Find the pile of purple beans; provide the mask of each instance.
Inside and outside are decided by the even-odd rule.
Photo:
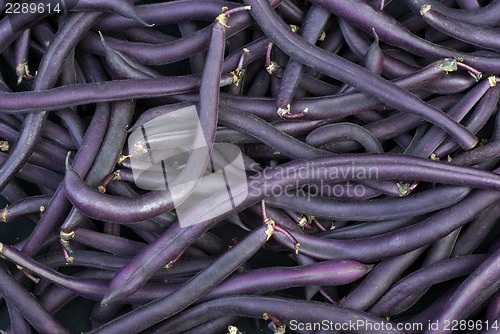
[[[337,333],[500,333],[500,76],[500,0],[246,0],[242,1],[202,0],[152,1],[122,0],[26,1],[0,2],[0,191],[6,207],[0,212],[0,327],[3,333],[187,333],[220,334],[287,333],[310,334]]]

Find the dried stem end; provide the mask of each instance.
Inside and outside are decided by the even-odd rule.
[[[426,13],[431,9],[431,5],[428,4],[424,4],[420,9],[420,13],[422,16]]]
[[[98,187],[98,191],[102,193],[106,193],[107,189],[106,188],[109,183],[113,181],[116,181],[121,180],[120,170],[117,170],[112,173],[106,176],[101,182]]]
[[[15,70],[16,74],[18,77],[17,83],[18,85],[21,83],[24,78],[29,79],[32,77],[31,76],[28,65],[28,60],[17,65]]]
[[[410,194],[418,187],[419,183],[418,181],[415,181],[411,183],[405,183],[401,182],[397,183],[400,193],[400,197],[402,197],[406,196]]]
[[[275,328],[275,332],[273,333],[278,334],[285,334],[286,332],[286,325],[281,325],[283,326],[276,326]]]
[[[301,228],[304,228],[308,223],[308,218],[304,216],[303,216],[301,220],[298,222],[298,226]]]
[[[8,151],[10,149],[9,142],[5,140],[6,141],[0,141],[0,150],[4,152]]]
[[[0,220],[5,223],[7,222],[8,206],[6,206],[2,211],[1,215],[0,216]]]
[[[221,15],[218,15],[216,19],[219,23],[220,24],[227,28],[231,27],[227,25],[228,17],[223,14],[219,14]]]
[[[266,71],[271,75],[279,68],[281,67],[274,61],[270,61],[270,64],[266,67]]]
[[[265,232],[266,236],[266,241],[268,241],[274,233],[275,231],[275,222],[273,219],[269,218],[267,218],[264,222],[267,226],[267,228]]]
[[[326,39],[326,32],[324,31],[323,30],[318,40],[322,42],[323,41]]]
[[[275,225],[274,228],[277,231],[283,234],[290,240],[294,243],[295,253],[298,254],[298,250],[299,250],[301,246],[300,244],[294,236],[290,232],[279,225]]]
[[[233,78],[233,82],[235,86],[239,86],[239,84],[242,80],[244,76],[245,72],[245,69],[237,69],[233,71],[229,74],[232,74]]]
[[[132,157],[132,155],[122,155],[124,154],[120,155],[117,161],[118,164],[120,164],[125,160]]]
[[[298,255],[300,247],[301,247],[300,243],[296,243],[295,246],[295,251],[296,255]]]
[[[229,327],[228,325],[228,334],[242,334],[242,332],[240,332],[238,328],[235,326],[230,325]]]
[[[291,114],[289,108],[288,111],[288,112],[281,115],[280,116],[285,119],[294,119],[301,118],[307,114],[309,110],[310,109],[306,108],[304,110],[299,113],[295,114]],[[290,105],[288,105],[288,109],[289,107],[290,109]],[[279,114],[279,111],[278,112]]]
[[[493,75],[491,76],[489,76],[488,79],[490,87],[495,87],[497,83],[496,77]]]
[[[63,240],[67,240],[65,241],[72,239],[74,237],[75,233],[76,232],[72,231],[68,233],[64,232],[65,231],[60,231],[60,239]]]
[[[446,58],[442,63],[437,66],[442,70],[446,72],[453,72],[458,70],[457,61],[456,59],[452,58]]]
[[[251,10],[251,6],[240,6],[242,7],[237,7],[230,10],[226,7],[222,7],[221,14],[217,15],[216,21],[220,24],[227,28],[231,28],[227,24],[228,19],[231,14],[241,11],[247,10]]]
[[[69,241],[60,240],[63,255],[67,264],[71,264],[74,263],[75,258],[74,257],[69,255],[70,254],[73,252],[69,245]]]
[[[397,185],[399,189],[400,197],[404,197],[408,195],[409,194],[409,190],[410,184],[405,182],[398,182]]]

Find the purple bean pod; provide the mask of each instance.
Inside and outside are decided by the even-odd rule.
[[[355,224],[357,225],[343,227],[338,229],[327,231],[321,234],[322,237],[334,239],[350,239],[361,238],[385,233],[397,230],[397,229],[405,227],[415,223],[414,219],[399,219],[395,220],[389,220],[381,221],[376,223],[372,222],[366,222]]]
[[[69,213],[69,202],[67,199],[62,187],[59,187],[48,206],[46,211],[42,217],[40,222],[35,229],[23,249],[28,254],[33,255],[37,253],[44,241],[56,226],[55,225]],[[96,155],[108,124],[110,115],[109,104],[100,104],[96,107],[96,111],[89,129],[94,131],[89,132],[84,138],[82,146],[76,155],[73,164],[74,168],[81,173],[85,175],[91,167],[93,161],[86,158],[86,155],[92,156]]]
[[[379,142],[369,131],[362,127],[352,123],[345,122],[332,124],[319,127],[309,133],[305,141],[310,145],[317,147],[324,145],[332,141],[335,142],[346,140],[353,140],[361,144],[367,152],[377,153],[382,153],[383,151],[382,147]]]
[[[263,246],[267,240],[274,231],[273,228],[266,225],[255,230],[238,244],[221,256],[211,265],[197,275],[181,287],[166,297],[152,302],[129,313],[125,316],[120,317],[92,332],[97,333],[113,332],[117,329],[126,333],[133,333],[147,328],[178,313],[193,303],[205,294],[209,292],[211,288],[221,282]],[[102,303],[105,304],[110,300],[110,294],[107,294],[103,299]],[[137,319],[143,319],[138,322]]]
[[[142,5],[135,6],[135,13],[145,21],[153,23],[156,25],[166,25],[175,24],[184,21],[194,20],[197,21],[201,20],[209,22],[213,20],[220,12],[222,7],[228,7],[230,10],[238,5],[233,2],[216,0],[210,0],[201,2],[196,0],[192,1],[180,1],[161,3]],[[108,32],[115,32],[141,26],[139,22],[128,17],[112,14],[104,16],[96,25],[95,29]]]
[[[445,218],[447,224],[439,224],[440,230],[435,234],[424,228],[428,233],[423,234],[418,240],[410,236],[413,230],[434,223],[431,218],[422,223],[391,233],[383,235],[379,237],[367,238],[367,242],[356,246],[350,245],[346,248],[340,246],[344,255],[340,255],[336,243],[345,243],[345,241],[326,242],[314,239],[309,243],[310,236],[299,236],[302,241],[306,240],[312,252],[308,249],[303,252],[318,258],[325,258],[325,250],[315,251],[317,247],[329,249],[328,256],[347,256],[360,257],[359,250],[361,250],[364,261],[373,261],[373,259],[381,258],[418,248],[443,236],[448,234],[459,226],[468,222],[475,215],[477,210],[481,210],[491,205],[499,196],[494,192],[482,191],[449,208],[457,208],[449,218]],[[225,212],[220,216],[182,230],[178,224],[174,225],[162,236],[137,256],[135,261],[122,270],[114,279],[124,295],[133,293],[150,277],[170,260],[174,258],[206,231],[208,227],[212,226],[221,219],[232,214],[232,212]],[[283,187],[296,182],[297,178],[292,176],[284,178],[281,169],[261,174],[260,178],[254,179],[246,199],[235,210],[254,204],[263,199],[264,195],[271,187],[279,184]],[[187,221],[203,221],[204,210],[202,203],[206,202],[211,209],[218,208],[220,199],[215,196],[202,202],[199,207],[193,208]],[[383,247],[374,247],[371,243],[381,244],[377,239],[392,238],[392,234],[400,236],[401,241],[396,248],[392,243],[382,242]],[[394,175],[394,165],[389,165],[387,170],[381,169],[382,165],[378,167],[381,177]],[[409,166],[400,165],[402,161],[411,160],[413,166],[418,159],[399,156],[396,163],[404,169],[406,174]],[[430,166],[443,165],[432,161],[422,160],[427,167],[421,172],[427,174]],[[318,158],[316,163],[332,161],[346,159],[341,157]],[[287,170],[291,172],[303,163],[291,162]],[[270,184],[262,183],[266,180],[272,180],[273,175],[281,178]],[[468,201],[475,203],[474,210],[467,209],[464,215],[464,209],[469,205]],[[433,219],[441,219],[443,212],[447,214],[449,210],[444,210],[434,216]],[[439,176],[441,178],[449,173],[450,167],[457,168],[447,164],[443,166],[449,171]],[[232,194],[237,194],[248,186],[243,184]],[[481,205],[477,205],[475,197],[482,197],[485,201],[479,201]],[[394,164],[395,156],[391,156],[388,161]],[[227,196],[224,191],[223,201],[228,201]],[[82,196],[75,196],[74,201]],[[182,242],[174,242],[174,240],[182,240]],[[376,158],[383,160],[380,155]],[[480,171],[472,170],[475,174]],[[352,166],[348,159],[348,166]],[[409,175],[413,179],[416,175]],[[138,275],[137,269],[142,272]],[[315,161],[309,159],[309,163]],[[359,160],[356,164],[362,164]],[[255,188],[260,184],[261,188]],[[374,250],[380,248],[380,252]],[[318,166],[314,164],[310,167]],[[143,263],[147,263],[146,268]],[[123,284],[126,280],[127,284]]]
[[[434,319],[439,321],[439,326],[436,330],[430,329],[425,331],[426,334],[435,333],[448,333],[451,331],[443,328],[444,320],[456,320],[465,319],[472,311],[496,292],[500,285],[498,278],[500,275],[500,249],[493,253],[459,286],[450,299],[447,305],[438,316]]]
[[[459,21],[477,24],[479,21],[482,25],[495,26],[500,23],[499,15],[500,11],[500,6],[495,1],[486,6],[474,9],[467,10],[461,9],[451,8],[447,5],[434,0],[405,0],[406,4],[417,14],[419,14],[420,10],[423,5],[428,4],[444,15]]]
[[[305,69],[303,65],[291,59],[287,64],[283,74],[281,84],[276,101],[276,105],[278,109],[278,113],[282,110],[282,112],[289,112],[289,106],[298,87],[300,79]],[[306,41],[314,45],[320,36],[323,29],[330,16],[330,14],[320,7],[312,6],[307,13],[300,31],[300,36]]]
[[[107,42],[109,46],[116,50],[124,53],[146,65],[158,65],[172,63],[189,57],[200,51],[208,48],[210,41],[211,27],[207,27],[199,30],[195,33],[167,44],[156,45],[152,44],[126,42],[118,39],[108,38]],[[227,35],[229,37],[246,28],[252,24],[250,16],[244,13],[233,16],[231,20],[231,27],[228,28]],[[86,51],[102,55],[105,52],[98,36],[89,34],[82,41],[81,45]],[[276,6],[284,0],[273,0],[272,5]],[[195,6],[199,8],[199,3]]]
[[[27,197],[11,205],[4,208],[1,214],[1,222],[10,222],[15,220],[23,216],[33,214],[39,213],[43,213],[49,202],[52,196],[45,196],[42,195],[38,196]]]
[[[377,265],[374,268],[363,281],[340,302],[340,305],[351,309],[360,310],[366,310],[371,306],[382,296],[383,296],[398,279],[419,257],[425,251],[426,247],[424,246],[411,252],[383,260]]]
[[[442,261],[448,259],[451,255],[460,232],[462,227],[460,227],[446,236],[430,245],[425,258],[420,267],[424,268],[428,266]]]
[[[311,187],[308,194],[304,194],[297,192],[293,197],[286,193],[271,197],[265,201],[270,205],[284,208],[295,209],[316,216],[330,219],[362,221],[371,221],[408,218],[421,215],[446,208],[463,200],[470,193],[470,188],[462,187],[445,187],[437,188],[398,198],[391,197],[361,201],[352,201],[338,200],[326,197],[320,192],[322,187],[327,188],[329,185],[322,183],[319,190]],[[351,185],[353,193],[365,191],[363,187],[359,185],[355,186]],[[377,215],[372,214],[377,211]]]
[[[364,94],[360,92],[343,95],[312,98],[297,99],[291,109],[292,113],[298,113],[306,108],[309,110],[303,117],[303,119],[314,120],[338,119],[380,106],[380,102],[368,97]],[[251,103],[243,103],[241,98],[222,94],[221,97],[221,105],[225,105],[241,111],[245,111],[254,114],[267,120],[272,119],[279,119],[275,111],[274,100],[266,98],[257,99],[244,98]],[[419,71],[408,77],[395,80],[394,83],[402,88],[415,91],[429,83],[445,76],[447,73],[440,68],[444,61],[440,61],[431,64]],[[196,96],[188,95],[183,95],[181,99],[187,101],[196,101]],[[469,76],[468,82],[475,81]],[[414,115],[407,115],[407,117],[413,117]]]
[[[463,124],[473,133],[479,132],[493,115],[497,109],[497,105],[500,97],[500,86],[495,86],[488,90],[478,103],[471,115]],[[448,139],[435,150],[435,153],[438,158],[445,156],[458,147],[451,139]]]
[[[2,265],[0,268],[1,281],[0,279],[0,290],[3,297],[9,301],[10,305],[14,306],[21,314],[38,332],[47,334],[64,333],[70,333],[59,322],[54,319],[50,315],[39,303],[36,298],[23,288],[19,283],[15,281]]]
[[[128,79],[133,78],[138,79],[157,78],[161,76],[159,73],[139,63],[132,58],[125,55],[115,50],[108,46],[103,35],[99,33],[102,43],[104,47],[104,52],[107,64],[109,65],[114,78],[117,79]]]
[[[78,84],[55,88],[40,92],[0,93],[3,103],[0,103],[0,109],[9,113],[20,113],[33,112],[43,110],[54,110],[83,104],[142,98],[146,98],[166,96],[194,91],[198,89],[200,84],[201,79],[199,75],[190,75],[186,76],[158,78],[159,79],[127,80],[119,80],[101,83],[96,83]],[[223,86],[232,82],[232,76],[227,75],[223,75],[220,82]],[[30,113],[30,115],[39,113]]]
[[[10,326],[5,333],[10,334],[31,334],[32,332],[31,327],[27,320],[23,318],[19,311],[8,301],[6,302],[9,314],[10,322]]]
[[[321,6],[333,13],[347,20],[362,30],[368,33],[375,29],[381,41],[394,45],[411,53],[432,58],[452,57],[463,58],[466,63],[478,69],[487,73],[500,71],[500,62],[494,58],[479,56],[464,53],[435,44],[425,40],[412,34],[402,25],[387,14],[381,11],[377,11],[363,0],[349,0],[332,2],[324,0],[313,0],[314,4]]]
[[[420,292],[421,289],[425,289],[435,284],[458,277],[467,275],[471,273],[486,259],[486,255],[469,255],[445,260],[434,264],[425,268],[416,271],[402,279],[391,287],[370,309],[370,313],[387,316],[397,314],[402,312],[413,304],[407,304],[401,307],[400,302],[404,301],[406,297],[412,294]]]
[[[466,224],[481,212],[494,204],[499,198],[498,193],[484,190],[474,192],[463,200],[456,204],[439,212],[417,224],[377,236],[369,237],[356,240],[325,240],[305,235],[294,235],[301,246],[301,251],[305,254],[318,259],[353,259],[366,263],[401,254],[424,246],[450,233],[459,227]],[[277,236],[280,242],[291,248],[295,247],[289,241]],[[439,220],[441,222],[438,228],[432,223]],[[411,232],[419,231],[418,238]],[[424,228],[433,225],[432,231]]]
[[[134,241],[117,236],[96,232],[81,228],[79,228],[72,234],[72,238],[75,242],[120,256],[133,256],[142,250],[147,244],[135,241]]]
[[[129,28],[122,32],[127,39],[133,42],[146,43],[154,44],[155,43],[165,43],[175,41],[176,37],[163,33],[151,28],[137,27],[135,28]]]
[[[461,100],[452,108],[446,113],[455,120],[460,121],[484,95],[491,87],[490,81],[486,79],[479,83],[463,96]],[[405,153],[416,156],[426,157],[430,156],[437,147],[446,139],[446,135],[441,128],[433,126],[423,137],[412,150],[409,150]]]
[[[441,127],[451,134],[464,149],[472,149],[477,143],[477,139],[454,121],[439,110],[417,98],[412,94],[381,78],[373,75],[369,71],[327,52],[304,41],[287,29],[285,25],[265,0],[248,0],[244,3],[252,6],[251,14],[259,25],[275,44],[285,51],[295,59],[319,71],[324,71],[328,74],[378,99],[382,98],[385,104],[400,110],[416,114]]]
[[[357,332],[365,334],[383,333],[388,334],[403,334],[403,332],[395,329],[395,325],[389,326],[386,322],[383,330],[375,330],[373,325],[382,323],[380,317],[374,317],[366,313],[324,303],[320,302],[306,302],[293,299],[289,299],[270,297],[236,296],[217,299],[196,306],[174,318],[176,327],[171,326],[169,320],[161,326],[156,327],[154,333],[180,333],[188,329],[221,316],[234,315],[261,319],[268,314],[281,319],[286,319],[290,328],[294,327],[289,319],[304,323],[309,322],[311,323],[320,322],[326,319],[335,323],[347,324],[360,319],[367,324],[367,328],[359,328]],[[387,328],[392,326],[392,330]]]
[[[54,85],[59,75],[65,58],[82,36],[101,14],[89,13],[91,14],[77,14],[68,19],[67,23],[59,32],[50,45],[39,67],[39,72],[34,87],[35,92],[49,88]],[[24,119],[20,140],[23,144],[17,147],[9,156],[0,169],[1,174],[6,176],[5,180],[9,180],[9,175],[18,171],[29,155],[38,141],[41,134],[44,122],[48,114],[44,111],[30,114]],[[43,242],[55,226],[59,220],[55,219],[49,224],[42,219],[23,249],[28,254],[34,255],[43,244]],[[50,219],[51,215],[46,213],[42,218]],[[54,204],[50,210],[59,211]],[[58,214],[64,215],[67,211],[63,209]],[[64,198],[63,192],[59,192],[59,198]],[[52,204],[57,196],[53,196]],[[36,235],[43,234],[40,238]]]
[[[451,256],[454,257],[473,253],[493,229],[497,221],[497,218],[500,213],[500,205],[497,204],[480,214],[474,221],[469,224],[465,230],[463,230],[456,243]]]

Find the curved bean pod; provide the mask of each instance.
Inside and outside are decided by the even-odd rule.
[[[445,308],[436,318],[440,324],[436,330],[430,329],[424,332],[427,334],[436,333],[448,333],[452,330],[445,330],[441,321],[448,320],[458,320],[463,319],[478,306],[496,292],[500,287],[500,280],[497,279],[500,275],[500,249],[489,256],[458,288],[454,293]]]
[[[379,153],[383,152],[382,147],[376,138],[366,129],[356,124],[344,122],[345,123],[338,123],[322,126],[310,132],[305,141],[310,145],[317,147],[324,145],[331,141],[353,140],[361,144],[367,152]]]
[[[420,11],[422,18],[430,25],[436,29],[448,35],[473,45],[488,49],[495,51],[500,51],[500,44],[498,41],[500,38],[500,30],[495,28],[487,27],[483,25],[469,23],[467,22],[452,19],[433,9],[431,5],[424,5]],[[469,33],[474,30],[474,33]]]
[[[186,37],[174,41],[170,43],[157,45],[142,43],[132,43],[123,41],[118,39],[108,38],[107,42],[109,46],[118,51],[122,52],[146,65],[159,65],[171,63],[187,58],[199,52],[208,48],[210,41],[211,27],[205,27]],[[231,24],[227,31],[227,36],[229,37],[234,35],[252,24],[250,16],[244,13],[235,15],[231,20]],[[81,47],[87,51],[93,53],[104,54],[104,50],[99,38],[97,35],[88,34],[87,37],[82,40]],[[276,6],[284,0],[273,0],[271,5]]]
[[[500,86],[495,86],[488,90],[478,103],[470,118],[465,121],[464,125],[473,133],[479,132],[496,111],[500,96]],[[435,150],[435,153],[438,158],[445,156],[458,147],[451,139],[448,139]],[[467,152],[463,153],[467,155]]]
[[[500,157],[500,141],[496,141],[480,146],[477,148],[470,151],[464,152],[458,155],[452,159],[452,163],[462,165],[474,165],[493,159]]]
[[[133,256],[142,250],[147,244],[135,241],[116,236],[97,232],[81,228],[80,228],[74,232],[72,239],[78,243],[109,252],[116,255],[125,256]]]
[[[455,120],[460,121],[472,108],[491,87],[490,80],[483,80],[464,95],[460,101],[446,113]],[[409,150],[405,153],[407,154],[424,157],[428,157],[446,138],[445,132],[440,128],[434,125],[413,148]]]
[[[405,305],[405,308],[398,307],[398,303],[404,300],[404,298],[425,288],[438,283],[458,277],[467,275],[474,271],[486,258],[486,255],[467,255],[446,260],[436,263],[430,266],[416,271],[402,279],[394,285],[370,308],[370,312],[379,315],[387,316],[397,314],[402,312],[412,305]]]
[[[23,251],[30,255],[35,255],[42,246],[48,235],[54,230],[55,226],[70,210],[68,201],[62,187],[59,187],[48,206],[46,211],[30,236],[27,242],[23,248]],[[104,135],[109,120],[110,112],[109,105],[105,104],[98,104],[89,129],[94,131],[85,134],[81,147],[75,157],[73,165],[76,170],[85,175],[88,171],[93,163],[92,159],[87,159],[87,156],[95,156],[97,153]]]
[[[458,239],[451,255],[453,257],[473,253],[490,232],[497,222],[497,219],[500,213],[500,205],[497,204],[484,212],[473,222],[471,222],[461,234]]]

